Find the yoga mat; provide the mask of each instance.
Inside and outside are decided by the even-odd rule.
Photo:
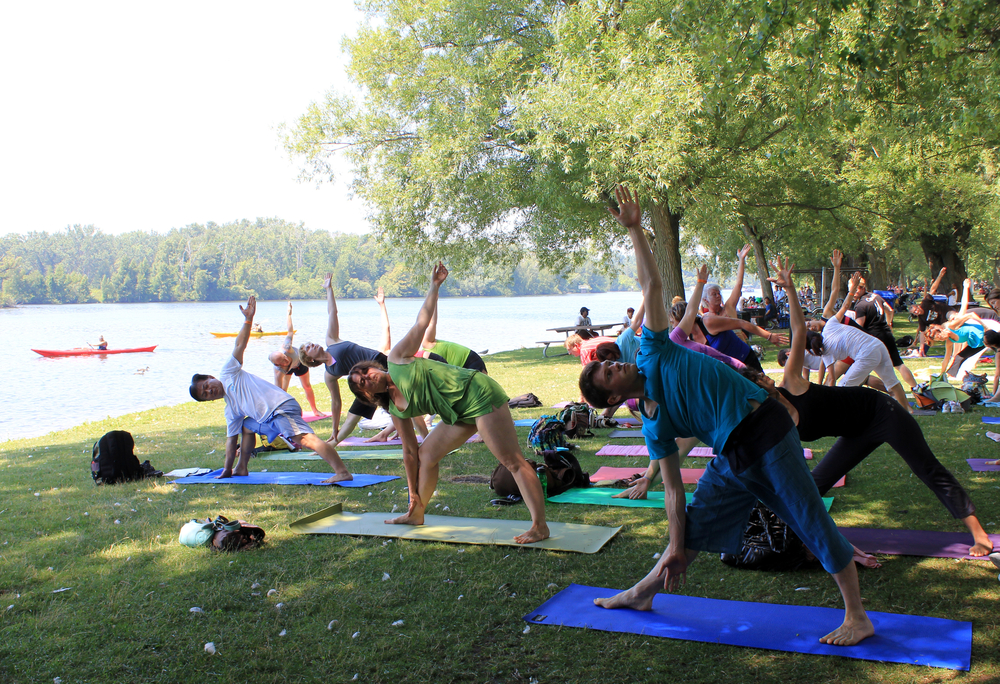
[[[303,413],[302,416],[303,420],[307,423],[311,423],[317,421],[331,418],[331,415],[327,414],[323,414]]]
[[[574,488],[555,496],[546,498],[549,502],[564,504],[579,504],[612,506],[632,508],[664,508],[664,492],[660,491],[647,492],[647,499],[612,498],[614,495],[625,490],[609,488]],[[827,511],[831,509],[834,497],[824,497],[823,501]],[[685,494],[687,503],[691,503],[693,494],[689,492]]]
[[[205,475],[191,476],[175,480],[173,484],[230,484],[253,485],[269,484],[286,485],[322,485],[331,484],[322,481],[331,477],[334,473],[298,472],[252,472],[247,476],[234,477],[216,480],[216,476],[222,472],[221,468]],[[332,483],[338,486],[352,488],[365,487],[400,478],[398,476],[380,475],[354,474],[354,479],[350,481]]]
[[[730,601],[660,593],[654,597],[652,611],[625,609],[609,610],[593,605],[593,599],[614,596],[618,590],[572,584],[523,618],[527,623],[580,628],[789,652],[928,666],[969,671],[971,659],[972,623],[936,618],[870,611],[868,615],[877,634],[852,647],[821,644],[818,639],[838,627],[843,621],[843,609]]]
[[[996,472],[1000,471],[1000,465],[987,465],[987,463],[991,463],[998,459],[967,459],[967,462],[973,471],[978,472]]]
[[[164,474],[164,477],[174,477],[181,478],[187,476],[205,474],[213,471],[211,468],[190,467],[192,468],[175,469]]]
[[[615,439],[616,438],[642,438],[643,436],[641,430],[616,430],[610,433],[609,438]]]
[[[1000,417],[994,417],[982,416],[982,422],[986,424],[1000,424]]]
[[[615,418],[616,422],[621,426],[632,426],[641,425],[641,421],[633,418]],[[514,425],[517,427],[530,427],[536,422],[537,418],[528,418],[524,419],[519,419],[514,421]],[[615,437],[614,433],[612,433],[610,437]]]
[[[983,402],[982,405],[983,407],[992,408],[1000,408],[1000,402]]]
[[[366,451],[362,450],[350,451],[342,451],[338,450],[338,454],[342,460],[372,459],[401,460],[403,456],[403,450],[391,449],[376,451]],[[260,460],[281,461],[310,460],[322,460],[321,456],[313,452],[304,451],[292,452],[283,451],[269,453],[255,457]]]
[[[527,418],[525,419],[518,419],[513,421],[514,423],[515,427],[530,427],[539,419]]]
[[[880,553],[890,555],[903,555],[944,558],[973,558],[966,553],[975,541],[969,532],[952,532],[863,528],[838,528],[851,543],[867,553]],[[990,534],[990,538],[996,548],[1000,548],[1000,534]]]
[[[601,466],[594,474],[590,476],[590,481],[594,483],[602,481],[614,481],[631,477],[634,475],[641,475],[646,472],[647,468],[628,468]],[[691,469],[681,468],[682,480],[685,484],[692,484],[698,481],[704,472],[704,469]],[[844,476],[833,485],[833,487],[843,487],[846,483],[846,476]],[[996,468],[1000,471],[1000,466]]]
[[[399,438],[392,439],[382,442],[373,442],[365,441],[369,438],[359,437],[349,437],[341,441],[337,446],[338,448],[348,446],[357,446],[371,448],[375,448],[389,446],[401,446],[402,442]],[[480,443],[484,440],[476,432],[465,443]],[[421,443],[423,438],[418,434],[416,436],[418,444]]]
[[[930,409],[914,409],[911,415],[916,416],[931,416],[936,415],[940,412]]]
[[[359,514],[343,511],[341,505],[337,504],[289,524],[292,531],[301,534],[332,534],[385,537],[467,544],[526,547],[591,554],[600,550],[621,528],[564,523],[547,521],[551,537],[540,542],[529,544],[518,544],[512,539],[530,528],[530,521],[467,518],[452,516],[426,515],[423,526],[389,525],[384,522],[392,513],[369,513]]]
[[[644,445],[610,445],[606,445],[595,453],[599,456],[640,456],[649,457],[648,448]],[[715,456],[710,447],[694,447],[688,455],[688,457],[697,457],[712,458]],[[812,460],[812,450],[804,447],[803,454],[805,459]]]

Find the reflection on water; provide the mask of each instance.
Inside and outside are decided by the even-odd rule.
[[[233,348],[234,338],[214,339],[209,331],[238,331],[243,320],[236,302],[218,303],[117,304],[30,306],[0,310],[0,365],[5,383],[6,410],[0,413],[0,441],[38,435],[90,421],[155,407],[191,401],[187,388],[193,372],[217,374]],[[588,306],[593,323],[617,322],[629,306],[638,306],[638,292],[502,298],[444,298],[439,305],[438,337],[490,352],[535,346],[536,341],[562,337],[545,329],[573,324],[581,306]],[[338,302],[342,338],[368,346],[376,346],[380,338],[380,317],[374,300],[346,300]],[[325,301],[293,302],[297,342],[324,342],[327,324]],[[112,348],[158,345],[155,352],[94,357],[42,358],[30,349],[67,349],[95,342],[103,334]],[[249,341],[244,361],[246,370],[269,379],[274,377],[266,356],[281,345],[283,337],[265,337]],[[387,299],[394,341],[400,339],[414,321],[423,299]],[[259,302],[256,319],[266,331],[284,330],[286,302]],[[312,378],[320,407],[325,403],[321,369],[316,369]]]

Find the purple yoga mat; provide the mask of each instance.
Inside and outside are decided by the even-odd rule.
[[[398,446],[402,445],[402,441],[398,438],[382,442],[369,442],[363,437],[348,437],[337,445],[339,447],[353,446],[372,447]],[[483,441],[481,437],[476,433],[465,442],[468,443],[478,443]],[[422,443],[422,436],[416,435],[418,443]]]
[[[976,472],[996,472],[1000,471],[1000,465],[987,465],[988,463],[992,463],[997,459],[966,459],[972,470]]]
[[[867,553],[880,553],[890,555],[904,555],[943,558],[974,558],[967,553],[974,540],[969,532],[953,532],[906,530],[895,530],[864,528],[838,528],[851,543]],[[996,548],[1000,548],[1000,534],[991,534],[990,538]]]
[[[595,453],[599,456],[649,456],[648,450],[645,445],[614,445],[608,444]],[[694,447],[687,457],[713,458],[715,456],[710,447]],[[811,449],[803,448],[803,454],[805,459],[810,460],[813,458]]]

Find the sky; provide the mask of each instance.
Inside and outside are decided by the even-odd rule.
[[[163,232],[190,224],[276,217],[314,229],[348,232],[367,232],[366,208],[349,194],[350,168],[345,164],[337,183],[298,182],[299,165],[283,149],[277,126],[292,123],[330,89],[348,92],[342,38],[355,33],[361,17],[351,0],[265,2],[217,0],[161,2],[8,2],[0,5],[0,157],[0,234],[62,230],[72,224],[91,224],[108,234],[137,230]]]

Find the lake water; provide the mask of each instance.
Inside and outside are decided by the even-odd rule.
[[[172,405],[191,400],[187,390],[193,372],[217,375],[233,348],[234,338],[214,338],[209,331],[238,331],[243,320],[236,302],[204,303],[52,305],[0,309],[0,364],[5,382],[6,410],[0,412],[0,441],[35,436],[82,423],[159,406]],[[641,295],[637,292],[522,297],[442,298],[439,304],[438,337],[482,351],[494,352],[535,346],[537,341],[563,337],[545,329],[573,325],[580,308],[586,305],[595,324],[621,321],[627,307],[638,305]],[[338,300],[341,337],[365,346],[376,346],[380,338],[380,316],[374,300]],[[327,320],[326,301],[293,301],[296,342],[324,342]],[[103,334],[113,349],[157,345],[156,352],[89,357],[42,358],[30,349],[67,349],[95,342]],[[268,380],[274,376],[266,355],[280,347],[283,337],[250,338],[243,368]],[[412,326],[423,299],[387,299],[394,342]],[[259,301],[256,319],[266,331],[285,330],[286,301]],[[311,375],[320,409],[329,403],[320,368]]]

